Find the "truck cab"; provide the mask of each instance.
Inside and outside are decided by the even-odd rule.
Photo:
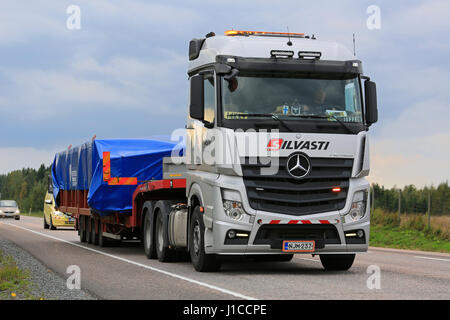
[[[190,99],[187,124],[186,157],[186,192],[190,216],[190,241],[200,247],[199,256],[190,254],[197,271],[208,265],[214,266],[218,255],[267,255],[292,257],[294,253],[318,254],[326,269],[343,270],[351,267],[356,253],[367,251],[370,233],[369,184],[365,177],[369,174],[369,128],[377,119],[376,85],[363,72],[362,64],[345,46],[332,42],[326,42],[301,34],[291,34],[229,30],[222,37],[209,33],[206,38],[191,40],[189,50]],[[196,225],[192,223],[196,211],[200,218]]]

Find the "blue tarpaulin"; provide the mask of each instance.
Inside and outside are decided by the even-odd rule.
[[[137,185],[109,185],[103,178],[103,152],[110,152],[111,177],[137,177],[138,182],[143,181],[162,179],[162,159],[171,155],[173,150],[177,150],[175,154],[182,155],[181,147],[174,142],[145,139],[113,139],[109,140],[96,140],[82,144],[60,153],[56,154],[52,166],[53,194],[56,201],[60,190],[88,190],[88,206],[101,215],[107,215],[112,212],[126,212],[132,210],[132,195]]]

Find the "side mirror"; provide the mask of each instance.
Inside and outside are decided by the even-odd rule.
[[[204,118],[204,83],[203,76],[199,75],[194,75],[196,76],[191,77],[190,86],[190,117],[202,121]]]
[[[365,114],[366,122],[369,126],[378,121],[377,97],[376,88],[376,83],[369,80],[366,80],[364,84],[365,90]]]

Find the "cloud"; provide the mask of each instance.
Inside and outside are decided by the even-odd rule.
[[[445,182],[450,176],[450,168],[448,160],[450,157],[450,133],[445,134],[435,134],[421,138],[401,139],[394,136],[389,139],[378,140],[372,143],[371,154],[371,171],[369,179],[372,182],[376,182],[388,187],[396,186],[401,187],[405,185],[413,184],[417,186],[436,185],[441,182]]]
[[[38,149],[30,147],[17,147],[15,148],[0,148],[0,174],[4,174],[14,170],[18,170],[24,168],[39,168],[42,163],[48,166],[52,163],[55,154],[64,149]]]

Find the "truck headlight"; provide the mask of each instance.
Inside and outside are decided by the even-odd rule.
[[[16,214],[20,214],[20,210],[16,210],[15,212]]]
[[[365,216],[367,200],[368,196],[368,192],[366,189],[365,191],[361,191],[355,192],[353,198],[351,207],[349,212],[344,217],[344,219],[345,223],[349,223],[359,221]]]
[[[224,200],[223,203],[224,210],[225,214],[231,218],[232,219],[238,221],[242,220],[243,217],[245,212],[244,211],[242,207],[242,203],[240,202],[229,200]]]

